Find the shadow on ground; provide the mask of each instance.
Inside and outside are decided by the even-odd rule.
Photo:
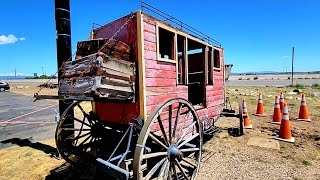
[[[24,139],[18,138],[12,138],[0,142],[0,143],[7,144],[9,143],[17,145],[21,147],[30,147],[34,149],[42,151],[47,154],[48,154],[52,157],[56,158],[58,157],[58,153],[57,149],[49,145],[43,144],[39,142],[36,142],[34,143],[30,141],[31,138]]]
[[[45,179],[48,180],[59,180],[88,179],[104,179],[113,180],[114,178],[105,173],[102,168],[90,166],[91,165],[83,166],[73,166],[66,162],[60,166],[56,168],[51,170],[49,175],[47,175]]]

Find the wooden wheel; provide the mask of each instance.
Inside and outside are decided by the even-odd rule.
[[[156,109],[149,115],[140,133],[137,143],[134,158],[133,170],[134,172],[134,179],[152,179],[156,178],[163,179],[195,179],[198,172],[201,158],[202,144],[202,128],[197,114],[190,102],[180,98],[167,100],[158,105]]]
[[[81,102],[74,102],[68,107],[62,115],[58,124],[56,131],[55,137],[57,148],[59,152],[64,159],[71,164],[76,165],[87,163],[96,155],[93,152],[96,143],[100,138],[100,132],[104,132],[102,131],[103,125],[98,122],[95,118],[91,110],[92,108],[90,103],[85,101],[83,105]]]

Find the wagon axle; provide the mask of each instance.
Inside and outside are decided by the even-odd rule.
[[[172,144],[168,149],[168,158],[170,161],[174,161],[176,159],[179,161],[181,161],[183,157],[183,153],[178,149],[176,144]]]

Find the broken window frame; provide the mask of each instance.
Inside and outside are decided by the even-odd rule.
[[[215,49],[215,47],[213,52],[214,64],[214,70],[219,70],[220,72],[221,68],[221,51],[219,49]]]
[[[156,26],[156,36],[157,40],[156,44],[157,46],[157,50],[156,54],[157,58],[158,61],[162,61],[166,62],[175,63],[177,62],[177,34],[173,31],[171,30],[166,26],[159,23],[157,23]],[[159,58],[160,52],[160,32],[159,30],[160,28],[173,34],[173,38],[172,51],[174,51],[170,53],[172,53],[172,59],[168,59],[160,57]]]
[[[156,22],[156,42],[157,48],[156,52],[157,60],[176,64],[176,85],[179,86],[188,86],[189,81],[188,76],[189,76],[188,69],[188,53],[187,55],[188,47],[188,41],[189,39],[200,43],[205,47],[207,47],[212,50],[213,53],[211,54],[208,51],[207,55],[211,55],[212,60],[213,58],[213,66],[210,70],[212,69],[212,76],[213,77],[209,77],[209,73],[205,73],[206,78],[207,82],[205,82],[206,86],[213,86],[214,84],[214,71],[220,71],[221,69],[221,52],[218,48],[203,41],[184,32],[183,32],[164,23]],[[174,59],[167,59],[159,57],[159,27],[170,32],[174,34],[174,45],[173,50],[174,48]],[[178,35],[184,37],[186,42],[184,44],[185,57],[184,58],[185,63],[184,64],[185,72],[184,70],[185,76],[184,74],[185,78],[183,79],[183,83],[179,83],[178,62],[178,46],[177,37]],[[217,59],[214,53],[216,51],[218,51],[219,56]],[[208,83],[208,81],[208,80],[212,78],[212,82]],[[215,65],[216,64],[220,67],[216,67]],[[210,67],[211,66],[208,66],[208,71]]]

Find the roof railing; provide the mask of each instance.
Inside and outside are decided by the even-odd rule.
[[[144,13],[145,11],[145,9],[157,15],[164,21],[174,23],[172,24],[181,30],[182,30],[208,43],[209,44],[221,47],[221,43],[207,35],[192,27],[187,24],[160,10],[146,3],[142,0],[141,1],[141,9]]]

